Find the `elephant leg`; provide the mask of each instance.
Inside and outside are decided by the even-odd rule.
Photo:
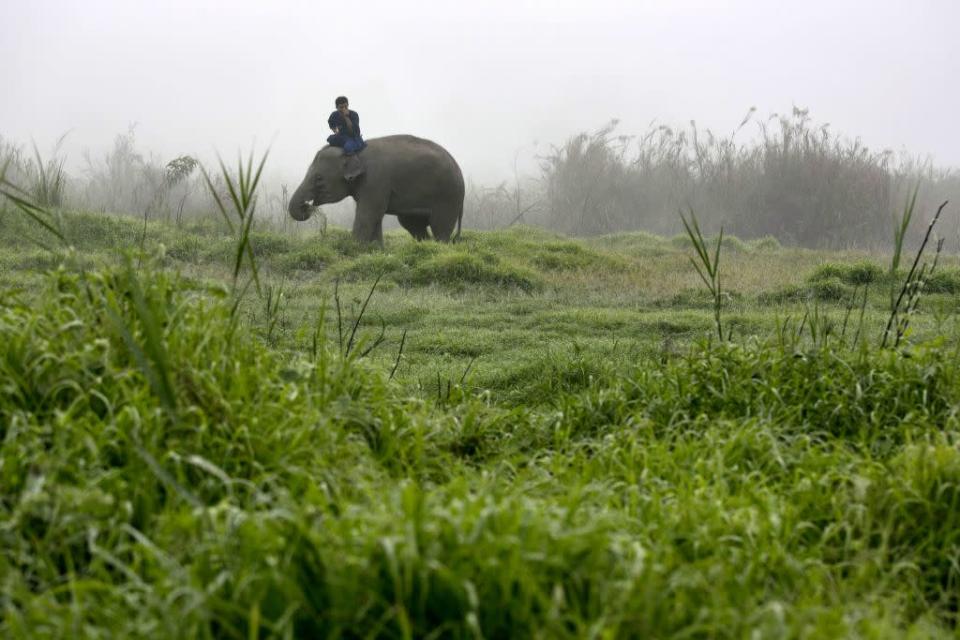
[[[453,233],[456,229],[457,225],[462,209],[462,203],[449,203],[445,205],[437,208],[430,218],[430,227],[434,237],[438,241],[449,242]]]
[[[353,227],[353,235],[356,240],[363,243],[376,243],[382,246],[383,242],[382,223],[384,212],[384,208],[368,205],[358,202]]]
[[[398,215],[397,217],[400,224],[406,230],[418,241],[424,240],[429,238],[429,234],[427,228],[429,221],[427,217],[412,215]]]

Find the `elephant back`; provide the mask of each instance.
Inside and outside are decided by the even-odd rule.
[[[414,174],[421,178],[427,174],[436,180],[447,183],[450,188],[463,194],[464,183],[461,169],[451,154],[442,146],[428,139],[406,134],[397,134],[367,140],[367,148],[362,153],[369,161],[388,166],[399,174]]]

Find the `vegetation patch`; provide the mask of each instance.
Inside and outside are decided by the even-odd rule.
[[[758,301],[762,304],[784,304],[811,301],[838,303],[844,302],[848,303],[852,301],[855,293],[855,287],[845,284],[839,277],[831,276],[829,277],[821,277],[804,285],[792,285],[770,292],[763,292],[758,295]]]
[[[525,362],[504,372],[495,381],[496,386],[509,392],[504,402],[521,406],[534,406],[553,401],[558,393],[574,393],[595,384],[602,378],[612,373],[612,369],[604,364],[603,359],[569,348],[562,351],[552,351],[536,355]]]
[[[888,272],[873,262],[862,261],[855,263],[825,263],[817,267],[808,278],[808,282],[815,283],[837,280],[846,285],[859,286],[889,282]]]
[[[544,286],[535,273],[526,269],[502,263],[497,257],[487,253],[462,253],[456,250],[450,250],[420,262],[404,273],[400,275],[399,282],[408,286],[420,286],[436,284],[461,290],[468,285],[486,285],[504,288],[513,288],[528,292],[539,290]]]
[[[582,245],[567,241],[546,243],[537,247],[531,261],[536,268],[546,271],[556,271],[594,269],[600,271],[622,271],[627,264],[623,261],[588,250]]]
[[[269,262],[273,267],[282,273],[289,273],[300,271],[320,272],[337,261],[337,256],[334,249],[330,245],[310,241],[304,246],[277,257],[273,257]]]
[[[380,276],[386,276],[396,278],[405,267],[404,264],[398,256],[389,253],[377,251],[360,256],[345,262],[336,268],[336,274],[346,280],[373,280]]]
[[[654,301],[654,306],[661,308],[682,308],[705,309],[712,308],[714,302],[710,293],[702,288],[685,288],[665,299],[658,299]],[[735,291],[724,291],[722,293],[724,304],[733,304],[738,303],[744,299],[743,294]]]
[[[415,241],[409,238],[403,238],[396,246],[392,242],[387,248],[390,252],[395,254],[405,265],[412,266],[432,258],[444,252],[445,247],[436,242],[426,241],[421,242]]]
[[[251,232],[249,241],[255,256],[262,258],[266,257],[273,258],[287,253],[292,250],[294,243],[292,239],[283,235],[274,233],[259,231]]]
[[[812,283],[809,288],[813,298],[820,301],[831,302],[838,302],[852,299],[854,293],[853,288],[846,284],[841,279],[834,277],[818,280]]]
[[[767,235],[760,238],[753,239],[748,241],[747,244],[752,250],[759,251],[776,251],[782,249],[782,246],[779,240],[775,236]]]
[[[370,247],[365,247],[356,241],[349,230],[336,227],[328,227],[322,238],[322,243],[332,249],[336,255],[347,257],[355,257],[371,250]]]
[[[641,231],[635,231],[601,236],[592,240],[591,244],[622,253],[640,257],[653,257],[678,251],[672,243],[660,236]]]
[[[722,252],[742,253],[750,251],[751,245],[734,236],[724,234],[721,247]],[[690,248],[690,238],[686,235],[675,235],[668,239],[669,244],[677,250],[684,250]],[[704,239],[710,247],[715,247],[716,243],[716,236],[705,236]]]
[[[924,287],[924,291],[929,293],[960,294],[960,268],[952,267],[939,268],[925,280]]]

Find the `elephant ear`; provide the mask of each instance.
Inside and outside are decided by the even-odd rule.
[[[343,175],[346,180],[350,181],[356,179],[366,171],[365,164],[358,154],[356,153],[349,155],[345,155],[343,159]]]

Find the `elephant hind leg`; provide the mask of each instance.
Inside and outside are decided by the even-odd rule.
[[[449,242],[456,228],[462,212],[462,202],[440,208],[434,212],[430,219],[430,228],[433,233],[434,238],[438,241]]]
[[[398,215],[397,217],[400,224],[406,230],[418,241],[424,240],[429,238],[428,228],[429,219],[425,217],[417,215]]]

